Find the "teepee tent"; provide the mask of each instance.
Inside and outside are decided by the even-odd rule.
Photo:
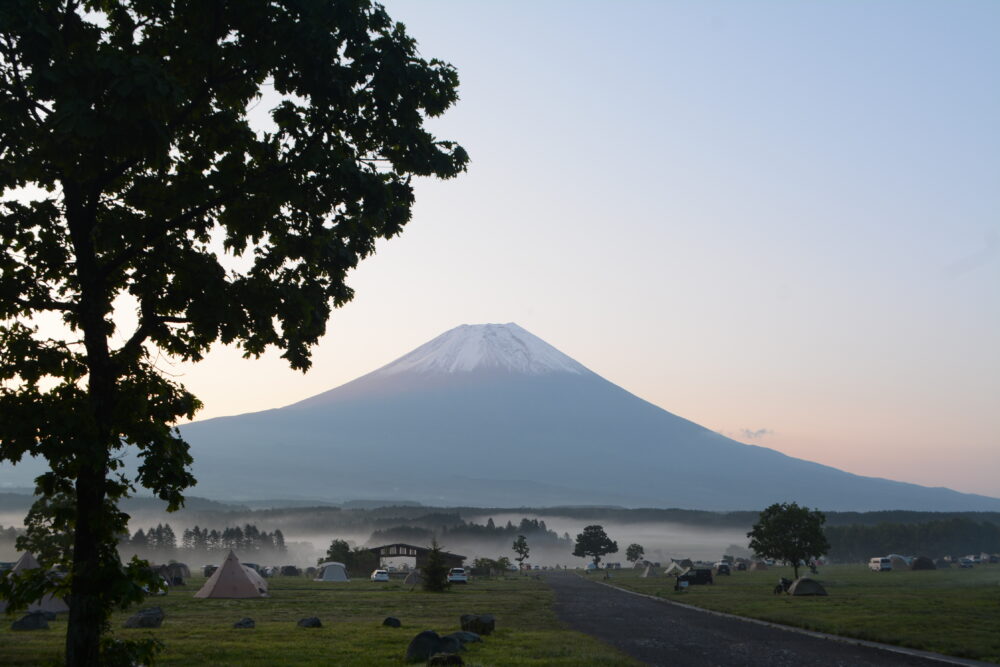
[[[241,565],[234,552],[230,551],[222,565],[212,575],[193,597],[200,598],[255,598],[267,596],[267,583],[254,572],[255,578],[250,575],[251,569]]]
[[[69,608],[62,598],[56,597],[51,594],[47,594],[35,602],[30,604],[27,608],[28,612],[42,611],[55,613],[68,612]],[[16,574],[28,570],[39,569],[41,566],[35,558],[30,552],[25,552],[18,560],[11,569],[9,574]],[[6,611],[7,604],[5,600],[0,600],[0,613]]]
[[[349,580],[344,564],[337,562],[327,562],[319,565],[319,571],[314,581],[333,582],[348,582]]]

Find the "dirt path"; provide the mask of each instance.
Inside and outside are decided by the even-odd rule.
[[[595,637],[649,665],[743,667],[804,667],[808,666],[839,667],[890,666],[941,667],[940,661],[812,636],[756,623],[716,615],[646,598],[593,582],[573,573],[548,572],[545,578],[556,594],[555,613],[572,628]],[[971,661],[955,661],[959,664],[978,664]]]

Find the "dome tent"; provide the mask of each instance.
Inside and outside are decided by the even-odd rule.
[[[313,581],[330,582],[349,582],[345,565],[338,562],[326,562],[319,565],[319,569],[316,577]]]
[[[792,583],[787,592],[793,596],[826,596],[828,595],[824,588],[820,583],[813,579],[805,577],[801,577]]]

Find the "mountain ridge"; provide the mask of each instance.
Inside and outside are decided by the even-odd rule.
[[[189,424],[180,429],[192,446],[196,477],[217,488],[238,488],[237,477],[253,477],[255,488],[271,496],[282,491],[280,478],[294,479],[300,493],[409,498],[423,503],[480,504],[606,504],[736,510],[789,500],[833,510],[999,510],[1000,499],[854,474],[756,445],[740,443],[669,412],[616,386],[514,323],[458,326],[381,368],[325,392],[282,408]]]

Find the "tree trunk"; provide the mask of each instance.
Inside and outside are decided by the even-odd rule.
[[[108,542],[114,539],[105,510],[107,464],[115,434],[113,419],[117,376],[112,367],[106,315],[110,310],[109,294],[100,273],[92,236],[96,223],[93,200],[88,205],[76,184],[64,183],[69,229],[73,246],[80,292],[77,312],[86,350],[88,373],[88,404],[91,427],[87,432],[77,434],[75,495],[76,515],[70,594],[70,608],[66,639],[66,666],[71,667],[91,667],[100,664],[100,642],[110,614],[105,599],[105,587],[113,582],[112,565],[102,561],[108,557]]]
[[[104,502],[104,473],[103,466],[86,465],[76,482],[77,517],[74,543],[69,617],[66,639],[66,666],[71,667],[95,666],[100,664],[100,638],[108,617],[102,602],[100,592],[102,566],[100,562],[100,518]]]

